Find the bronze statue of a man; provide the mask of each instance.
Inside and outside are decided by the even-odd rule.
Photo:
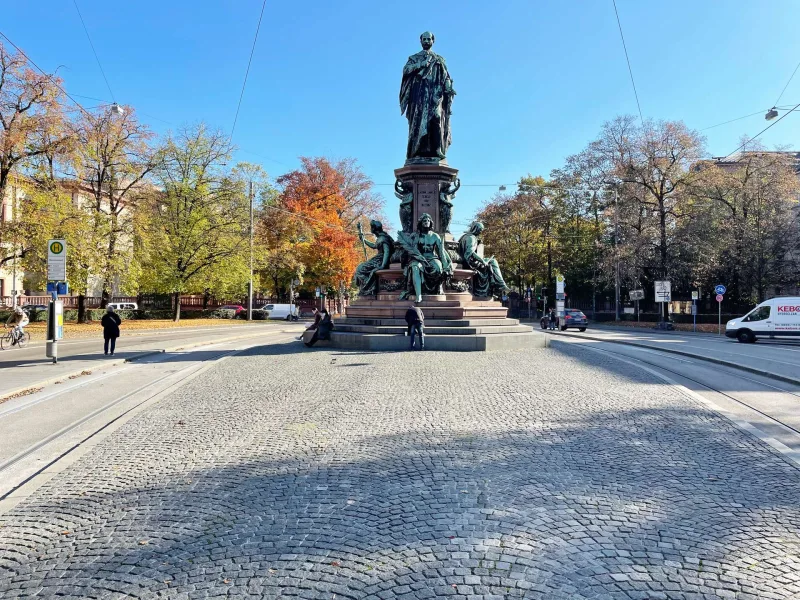
[[[469,231],[460,237],[458,244],[458,252],[462,262],[469,268],[475,270],[473,278],[473,296],[486,297],[501,296],[508,288],[505,283],[497,260],[493,257],[486,259],[482,257],[482,243],[480,238],[485,226],[479,221],[474,221],[470,227]]]
[[[378,251],[376,255],[358,265],[354,277],[361,296],[374,296],[378,294],[379,288],[379,280],[378,271],[389,267],[391,257],[394,250],[394,243],[390,235],[383,230],[382,222],[375,220],[370,220],[371,233],[377,238],[374,243],[364,238],[364,235],[359,226],[359,238],[365,245]]]
[[[436,38],[429,32],[425,32],[419,36],[423,50],[409,57],[404,69],[400,92],[400,103],[401,113],[407,117],[409,124],[407,155],[408,162],[417,159],[434,161],[445,159],[447,150],[451,142],[450,119],[452,100],[456,93],[453,87],[453,82],[447,69],[444,58],[430,51]]]

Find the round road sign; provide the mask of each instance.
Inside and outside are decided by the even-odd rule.
[[[716,296],[716,300],[719,304],[720,303],[723,301],[724,296],[721,294],[717,294]]]
[[[59,241],[53,241],[50,245],[50,251],[54,254],[60,254],[63,252],[64,248],[63,244]]]
[[[726,293],[726,286],[720,284],[716,286],[715,287],[715,293],[721,295]]]

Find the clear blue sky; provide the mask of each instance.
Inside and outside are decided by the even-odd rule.
[[[464,186],[456,199],[456,221],[466,221],[496,189],[474,184],[511,184],[527,173],[546,175],[593,138],[607,119],[637,111],[611,0],[504,0],[498,3],[481,0],[378,2],[371,0],[317,0],[268,2],[234,139],[239,149],[237,159],[261,162],[273,177],[297,166],[297,156],[355,157],[376,184],[392,184],[393,169],[403,165],[407,126],[398,109],[400,72],[408,56],[419,50],[418,35],[428,28],[436,34],[435,51],[446,58],[456,87],[449,164],[459,169]],[[697,130],[771,107],[800,59],[800,3],[796,0],[672,0],[668,2],[617,1],[644,117],[682,120]],[[117,102],[136,106],[145,122],[161,134],[182,123],[201,121],[230,132],[262,0],[139,0],[132,2],[77,0]],[[0,29],[47,71],[59,67],[69,93],[111,100],[71,0],[4,3]],[[724,155],[735,149],[742,134],[754,135],[768,124],[761,114],[705,131],[709,155]],[[762,137],[767,145],[799,146],[800,115],[791,114]],[[389,185],[381,185],[389,218],[397,226],[396,202]],[[800,71],[779,104],[800,103]],[[79,98],[88,107],[98,102]]]

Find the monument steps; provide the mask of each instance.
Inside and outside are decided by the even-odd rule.
[[[549,338],[541,332],[534,330],[527,333],[508,333],[501,335],[436,335],[426,336],[425,343],[425,351],[462,351],[466,352],[477,351],[514,350],[522,349],[547,347]],[[366,351],[409,351],[410,338],[400,335],[369,334],[334,331],[331,335],[330,346],[335,347]]]
[[[448,320],[455,319],[484,318],[498,318],[502,319],[506,317],[507,311],[506,307],[486,307],[457,306],[453,307],[424,307],[423,309],[426,319],[444,319]],[[347,317],[400,318],[404,318],[408,306],[383,306],[363,307],[350,305],[346,311]]]
[[[446,327],[450,328],[461,327],[511,326],[519,325],[519,320],[507,318],[475,319],[450,319],[448,320],[425,318],[425,327]],[[404,318],[390,318],[382,319],[345,317],[337,319],[335,323],[337,328],[341,325],[357,325],[406,327],[406,323]]]
[[[447,335],[490,335],[512,333],[531,333],[531,327],[519,325],[501,326],[469,327],[434,327],[425,325],[424,331],[426,336]],[[404,335],[407,330],[407,326],[379,326],[357,325],[346,325],[336,324],[336,331],[344,332],[377,334],[396,335]]]

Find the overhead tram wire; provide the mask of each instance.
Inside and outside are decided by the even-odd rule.
[[[623,32],[616,4],[616,0],[612,0],[622,42],[632,84],[640,117],[640,122],[644,125],[642,113],[637,91],[627,50]]]
[[[796,73],[800,67],[800,62],[799,62],[783,89],[778,98],[774,104],[775,104],[776,107],[778,103],[782,97]]]
[[[115,104],[116,104],[116,100],[97,53],[77,3],[77,0],[72,0],[75,7],[82,25],[88,41],[96,59],[99,68],[104,79],[109,92]]]
[[[243,83],[231,132],[230,138],[232,141],[240,109],[249,73],[250,68],[256,45],[265,8],[266,4],[266,0],[263,0],[262,7],[250,55]]]
[[[697,130],[700,131],[704,131],[734,122],[757,115],[763,114],[765,111],[763,108],[762,110],[739,117],[720,123],[707,127]],[[785,110],[791,108],[791,104],[788,105],[776,106],[774,108]]]
[[[0,30],[0,35],[14,47],[27,61],[46,77],[67,97],[90,118],[92,115],[71,95],[49,74],[42,69],[9,38]]]
[[[740,150],[746,146],[747,144],[756,139],[787,116],[798,109],[800,107],[800,103],[799,103],[757,134],[742,144],[733,151],[728,154],[724,157],[726,159]]]

